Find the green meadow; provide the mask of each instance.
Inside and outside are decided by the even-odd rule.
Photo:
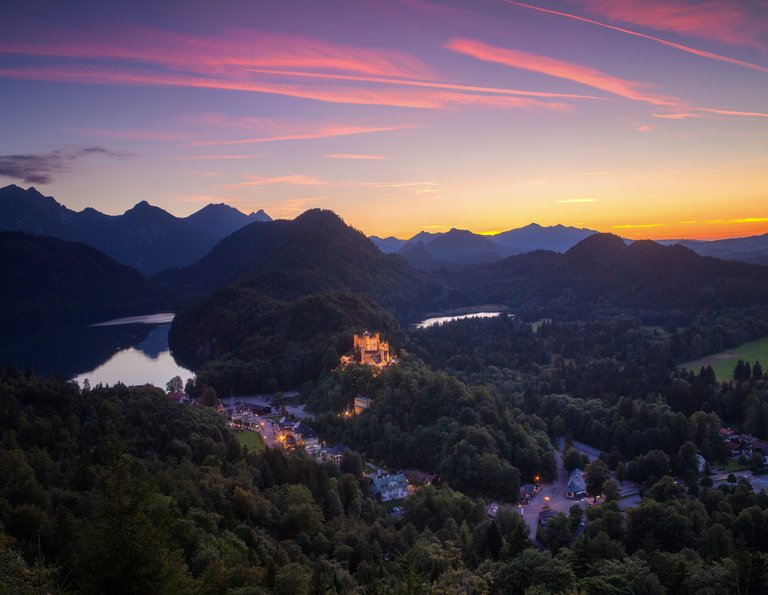
[[[236,432],[236,436],[241,446],[246,446],[250,452],[257,453],[263,450],[265,446],[261,435],[257,432],[244,431],[242,432]]]
[[[739,346],[702,358],[682,364],[681,367],[698,371],[701,367],[712,366],[718,379],[722,381],[728,381],[732,379],[734,369],[739,359],[749,362],[751,366],[758,360],[764,368],[768,365],[768,336],[761,339],[745,343]]]

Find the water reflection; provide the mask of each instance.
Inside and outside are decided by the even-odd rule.
[[[11,363],[21,369],[31,368],[35,373],[45,376],[59,375],[65,378],[74,378],[81,382],[87,377],[92,386],[99,383],[114,384],[119,381],[129,385],[150,383],[163,387],[171,377],[178,375],[185,379],[193,375],[190,371],[176,364],[168,349],[168,335],[172,313],[111,321],[96,326],[59,328],[48,332],[0,338],[0,363]]]
[[[497,317],[501,315],[501,312],[477,312],[468,314],[451,316],[447,316],[428,318],[414,325],[419,329],[428,328],[435,325],[457,320],[472,318],[484,318]]]
[[[153,328],[142,342],[134,346],[119,351],[102,364],[94,369],[78,374],[74,379],[81,383],[87,378],[91,386],[98,384],[114,384],[119,381],[127,385],[139,385],[148,383],[164,388],[169,379],[175,376],[180,376],[184,379],[194,376],[192,372],[178,365],[174,360],[168,349],[168,341],[169,323]]]

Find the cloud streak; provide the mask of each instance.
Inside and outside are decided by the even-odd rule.
[[[307,175],[299,174],[294,174],[290,175],[269,177],[267,176],[248,176],[248,180],[230,185],[230,187],[234,188],[271,185],[283,184],[301,186],[326,186],[333,185],[335,183]]]
[[[722,226],[725,225],[742,225],[768,222],[768,217],[745,217],[741,218],[721,219],[700,220],[702,221],[693,220],[673,222],[637,224],[624,224],[612,226],[612,229],[624,229],[628,230],[635,229],[641,229],[663,227],[670,227],[684,225]]]
[[[408,80],[378,77],[345,75],[321,73],[312,73],[296,71],[285,71],[258,69],[249,69],[249,71],[264,74],[287,76],[306,78],[340,80],[401,86],[440,89],[463,92],[492,94],[557,99],[601,100],[602,98],[590,95],[547,92],[457,84],[432,81]]]
[[[286,175],[274,176],[253,175],[247,176],[246,180],[228,185],[228,188],[237,188],[267,186],[275,185],[320,187],[333,188],[363,188],[377,190],[411,190],[417,193],[432,193],[438,190],[439,184],[429,181],[389,181],[385,182],[371,181],[341,180],[331,180],[304,174],[290,174]]]
[[[425,109],[460,109],[470,107],[568,109],[565,100],[597,99],[591,96],[475,86],[434,81],[435,73],[418,59],[398,50],[364,48],[329,42],[310,37],[238,29],[225,36],[200,37],[152,28],[134,27],[100,33],[59,30],[49,31],[44,42],[0,41],[0,53],[45,57],[55,62],[44,65],[1,69],[2,77],[89,84],[172,86],[263,93],[331,103],[390,106]],[[80,63],[61,64],[64,59]]]
[[[16,154],[0,155],[0,176],[17,179],[30,184],[50,184],[56,175],[70,171],[76,161],[94,155],[122,158],[128,155],[99,146],[88,146],[90,147],[60,149],[34,154]]]
[[[190,143],[187,146],[219,146],[253,144],[298,140],[304,140],[321,139],[374,133],[395,131],[416,128],[416,125],[398,125],[374,127],[370,126],[355,126],[343,125],[333,125],[303,132],[299,132],[234,140],[209,140]]]
[[[457,38],[446,43],[445,47],[454,51],[480,60],[504,65],[509,67],[531,71],[562,79],[568,80],[632,100],[645,102],[658,106],[676,106],[678,101],[646,93],[644,89],[647,85],[639,82],[626,80],[600,71],[590,66],[572,63],[532,53],[489,45],[476,40]]]
[[[765,50],[765,37],[768,32],[765,12],[751,13],[747,10],[748,3],[729,0],[708,0],[693,2],[682,0],[622,0],[618,2],[614,0],[579,0],[578,5],[593,13],[612,20],[717,42],[729,45]],[[758,7],[758,3],[752,5]]]
[[[0,77],[87,84],[187,87],[271,94],[331,103],[401,107],[423,109],[454,109],[466,107],[521,108],[541,108],[558,111],[568,110],[569,106],[564,102],[543,101],[529,97],[459,92],[439,92],[417,89],[401,89],[394,85],[386,89],[377,89],[349,86],[325,86],[276,83],[264,80],[249,80],[202,76],[171,72],[96,66],[71,65],[30,68],[10,68],[0,69]]]
[[[710,108],[696,108],[697,111],[719,115],[743,117],[758,118],[768,118],[768,113],[762,112],[741,111]]]
[[[333,159],[361,160],[385,160],[389,158],[381,155],[363,154],[359,154],[343,153],[341,154],[324,154],[323,157]]]
[[[200,37],[179,32],[134,25],[130,26],[103,28],[108,32],[58,29],[46,32],[46,42],[8,41],[0,42],[0,52],[43,56],[102,60],[111,59],[149,64],[161,64],[169,68],[198,73],[220,73],[247,68],[289,68],[313,70],[317,69],[382,76],[392,76],[408,78],[429,76],[433,73],[430,68],[409,54],[397,50],[364,48],[325,41],[313,37],[243,29],[232,29],[219,36]]]
[[[563,17],[595,25],[601,27],[644,39],[684,52],[698,56],[750,69],[768,73],[768,68],[759,65],[709,52],[639,32],[616,26],[573,14],[544,8],[511,0],[505,0],[508,4],[533,10],[544,13]]]

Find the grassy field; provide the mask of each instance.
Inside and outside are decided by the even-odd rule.
[[[682,367],[697,371],[702,367],[709,365],[713,368],[718,379],[722,381],[728,381],[732,379],[733,371],[739,359],[750,362],[752,366],[755,361],[759,361],[764,368],[768,363],[768,337],[755,340],[710,356],[682,364]]]
[[[261,451],[265,448],[264,442],[259,433],[255,432],[246,431],[242,432],[236,432],[236,437],[242,446],[246,446],[249,450],[249,452],[253,452],[257,453]]]

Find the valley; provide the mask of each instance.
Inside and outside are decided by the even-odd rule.
[[[129,483],[141,519],[160,513],[148,503],[161,497],[185,504],[177,513],[165,508],[150,543],[179,564],[155,566],[175,589],[200,584],[212,567],[200,558],[212,538],[216,551],[207,553],[233,584],[275,586],[304,573],[324,572],[325,580],[389,590],[412,580],[395,560],[408,559],[422,586],[442,584],[450,567],[488,589],[503,584],[592,589],[597,584],[652,585],[651,592],[679,591],[716,568],[721,586],[743,579],[732,569],[759,562],[763,547],[745,528],[748,515],[765,515],[768,509],[762,476],[768,456],[768,392],[759,360],[768,330],[768,277],[763,266],[704,258],[684,247],[625,241],[611,234],[593,234],[561,253],[538,251],[456,269],[418,270],[398,255],[386,255],[334,213],[314,209],[291,221],[262,222],[233,231],[193,265],[147,277],[79,243],[6,233],[5,272],[20,281],[4,291],[6,329],[65,326],[59,340],[34,329],[29,346],[5,340],[3,358],[28,370],[3,365],[1,385],[11,397],[0,411],[3,441],[21,440],[0,461],[28,460],[24,478],[43,495],[57,488],[43,471],[53,468],[78,501],[125,478],[125,464],[146,483]],[[6,526],[20,548],[33,548],[32,536],[41,535],[47,552],[88,591],[102,588],[84,570],[96,566],[111,578],[109,547],[121,532],[104,517],[111,534],[93,533],[98,517],[41,496],[32,521],[16,487],[0,488]],[[73,558],[57,546],[67,533],[49,519],[70,514],[86,531]],[[104,452],[91,466],[102,479],[80,479],[64,463],[73,451],[82,461],[93,444]],[[750,359],[749,373],[722,376],[708,364],[725,355]],[[120,566],[140,583],[139,570],[154,567],[136,550]],[[69,438],[65,450],[28,425],[50,425]],[[61,288],[52,294],[35,290],[27,273],[31,271]],[[44,263],[54,257],[67,268],[84,271],[64,280]],[[535,578],[513,575],[531,561],[551,574]],[[75,362],[79,344],[95,348],[87,361]],[[723,533],[726,551],[711,549],[715,532]],[[84,425],[59,427],[75,410]],[[51,453],[46,464],[31,454],[42,445]],[[35,365],[61,375],[47,379],[34,375]],[[280,572],[287,555],[295,556],[290,576]],[[682,565],[682,575],[665,574],[667,564]],[[113,440],[120,440],[124,455],[111,455]],[[197,537],[178,534],[192,522]],[[242,580],[242,568],[263,569]],[[201,519],[224,514],[217,526]],[[177,313],[141,316],[164,308]],[[616,561],[643,572],[624,572]],[[105,302],[109,290],[121,300]],[[731,518],[717,512],[728,504]]]

